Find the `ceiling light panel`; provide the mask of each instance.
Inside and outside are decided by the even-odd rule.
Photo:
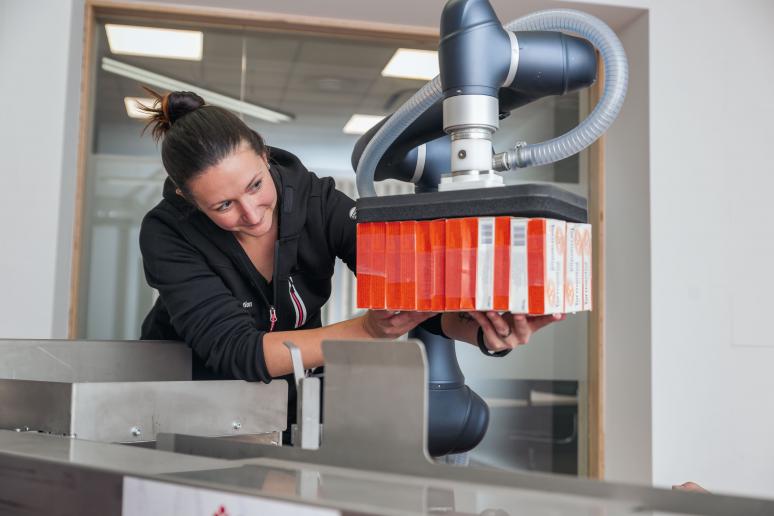
[[[124,99],[127,115],[132,118],[145,119],[149,117],[150,115],[140,109],[140,104],[149,107],[153,107],[154,103],[154,99],[150,98],[130,97],[125,97]]]
[[[393,77],[423,80],[430,80],[439,74],[438,54],[437,51],[399,48],[382,71],[381,75],[387,77]]]
[[[377,115],[353,114],[349,120],[345,125],[342,131],[347,134],[361,135],[365,133],[384,118],[385,116]]]
[[[290,121],[295,117],[291,114],[281,112],[255,104],[249,103],[208,90],[192,84],[181,81],[137,67],[123,63],[107,57],[103,57],[101,66],[102,70],[134,80],[146,85],[169,91],[195,91],[204,98],[207,104],[218,106],[259,119],[274,123]]]
[[[203,33],[198,31],[167,29],[137,26],[106,24],[105,26],[110,49],[113,54],[154,57],[198,61],[202,61]]]

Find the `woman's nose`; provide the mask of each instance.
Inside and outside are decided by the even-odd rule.
[[[243,206],[242,213],[243,218],[246,224],[251,225],[257,224],[260,220],[260,217],[256,208],[248,206]]]

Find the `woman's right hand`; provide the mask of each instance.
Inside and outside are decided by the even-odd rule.
[[[436,312],[399,312],[380,310],[368,310],[363,317],[363,327],[368,334],[373,338],[382,338],[391,339],[400,337],[424,321],[436,315]]]

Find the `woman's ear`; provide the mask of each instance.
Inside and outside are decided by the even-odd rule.
[[[185,197],[182,192],[179,188],[176,188],[175,191],[176,194],[181,197],[185,198]]]

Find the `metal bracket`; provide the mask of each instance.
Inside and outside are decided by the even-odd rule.
[[[436,466],[430,460],[427,450],[427,390],[426,357],[423,346],[418,340],[410,339],[406,341],[384,340],[352,341],[325,341],[322,346],[326,365],[325,398],[325,435],[318,450],[299,447],[273,447],[206,439],[183,435],[165,435],[160,438],[158,448],[170,451],[223,458],[238,459],[255,457],[272,458],[378,471],[419,472]],[[315,378],[303,378],[299,392],[299,408],[305,383]],[[298,416],[303,428],[306,423],[306,414]]]
[[[287,341],[283,343],[290,352],[295,384],[297,392],[297,421],[291,432],[293,446],[305,449],[318,449],[320,445],[320,378],[306,377],[303,365],[301,350],[291,342]]]

